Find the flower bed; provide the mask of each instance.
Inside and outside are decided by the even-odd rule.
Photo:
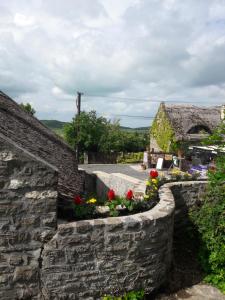
[[[131,214],[145,211],[150,209],[155,206],[158,202],[158,189],[160,181],[158,177],[158,173],[156,170],[152,170],[149,175],[148,181],[146,183],[146,191],[141,194],[137,194],[134,190],[128,189],[123,196],[117,194],[116,190],[109,188],[104,198],[92,197],[82,197],[78,195],[74,196],[73,201],[74,220],[92,219],[111,216],[112,217],[116,217],[120,215],[127,215]]]

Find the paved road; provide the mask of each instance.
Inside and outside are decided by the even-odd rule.
[[[79,168],[83,169],[88,172],[98,171],[102,171],[108,173],[121,173],[136,178],[140,180],[146,180],[148,177],[149,170],[141,170],[141,169],[140,165],[131,165],[125,164],[127,165],[121,164],[87,164],[85,165],[79,165]]]

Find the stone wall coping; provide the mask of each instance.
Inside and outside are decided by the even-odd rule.
[[[194,184],[201,184],[207,182],[203,180],[201,181],[187,181],[173,182],[167,183],[160,187],[159,191],[159,195],[160,201],[156,206],[149,210],[144,212],[126,216],[111,217],[105,218],[94,219],[77,221],[64,224],[57,225],[60,233],[60,229],[71,228],[89,227],[93,227],[101,225],[107,226],[108,225],[116,225],[129,226],[130,223],[137,223],[137,222],[141,223],[151,221],[155,221],[170,215],[174,213],[175,209],[175,204],[174,197],[171,190],[172,186],[178,186],[182,185],[186,186],[190,186]],[[104,174],[111,175],[106,173]],[[105,172],[100,172],[103,173]]]

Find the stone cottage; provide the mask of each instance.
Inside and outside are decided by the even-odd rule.
[[[168,152],[175,152],[179,149],[185,144],[198,144],[209,134],[218,126],[221,120],[221,115],[222,110],[220,106],[208,107],[200,107],[193,105],[183,104],[185,105],[175,105],[171,104],[161,103],[158,111],[152,124],[150,132],[150,150],[154,149],[155,152],[159,151]]]
[[[32,115],[26,112],[14,101],[4,93],[0,91],[0,133],[15,143],[20,147],[28,152],[52,165],[57,168],[59,173],[58,180],[59,206],[62,201],[65,208],[66,202],[70,203],[70,199],[73,195],[81,193],[83,189],[84,174],[78,171],[78,167],[74,152],[64,141]]]

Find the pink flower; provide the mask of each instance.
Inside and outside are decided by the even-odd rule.
[[[77,195],[77,197],[76,195],[73,199],[73,202],[77,205],[83,204],[81,203],[83,202],[81,198],[81,197]]]
[[[133,196],[133,191],[132,190],[128,190],[127,194],[126,195],[126,199],[128,200],[132,200],[134,195]]]
[[[112,201],[113,200],[115,199],[115,193],[113,189],[110,189],[107,194],[108,198],[108,200]]]
[[[151,178],[157,178],[158,177],[158,173],[157,170],[153,169],[155,170],[151,170],[149,175],[150,175]]]

